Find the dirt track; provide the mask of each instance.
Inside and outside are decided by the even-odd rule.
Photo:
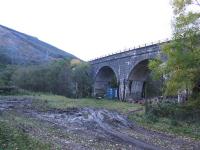
[[[171,149],[175,150],[182,149],[193,149],[200,150],[200,142],[191,141],[187,139],[182,139],[182,138],[164,134],[153,131],[148,130],[138,126],[132,122],[128,121],[127,116],[111,111],[105,109],[83,108],[70,108],[63,110],[51,109],[44,111],[39,110],[33,106],[33,100],[24,98],[22,99],[17,99],[13,97],[8,98],[1,98],[0,103],[0,108],[1,114],[7,113],[11,113],[19,117],[27,118],[27,122],[31,120],[37,123],[34,124],[32,123],[19,123],[20,128],[21,128],[29,135],[50,143],[51,143],[54,150],[57,145],[62,149],[88,150],[89,149],[129,149],[142,150]]]

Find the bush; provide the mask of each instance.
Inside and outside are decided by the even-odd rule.
[[[179,124],[177,120],[173,119],[172,118],[170,124],[173,126],[179,126]]]
[[[50,145],[44,144],[38,141],[31,138],[20,129],[19,128],[15,128],[10,125],[7,123],[1,121],[0,124],[0,149],[6,150],[17,149],[23,150],[30,149],[42,149],[47,150],[45,149],[50,149]]]
[[[176,108],[177,104],[166,102],[161,102],[159,103],[154,105],[150,105],[149,108],[149,112],[158,117],[170,117],[174,116],[174,109]]]
[[[157,117],[164,117],[169,118],[173,120],[172,123],[173,125],[173,121],[176,120],[192,122],[198,122],[200,119],[200,109],[197,108],[192,105],[191,104],[190,102],[185,104],[180,104],[172,102],[160,102],[160,103],[152,105],[149,106],[149,111],[148,113],[153,115]]]
[[[63,95],[69,97],[86,97],[90,96],[91,92],[91,85],[90,68],[88,64],[87,63],[83,63],[75,64],[71,65],[70,60],[60,60],[58,61],[52,62],[48,64],[36,65],[32,66],[20,67],[14,72],[12,76],[12,80],[15,86],[31,91],[38,92],[53,93],[51,94]]]
[[[147,122],[151,123],[154,122],[152,123],[158,122],[159,118],[155,115],[151,113],[149,113],[145,115],[145,118]]]

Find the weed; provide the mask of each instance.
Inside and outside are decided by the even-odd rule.
[[[6,122],[0,121],[0,149],[9,150],[16,149],[25,150],[30,149],[34,149],[38,150],[41,149],[46,150],[50,149],[50,145],[42,143],[41,142],[31,138],[26,134],[19,128],[15,128],[11,126],[11,125]]]

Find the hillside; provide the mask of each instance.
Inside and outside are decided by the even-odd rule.
[[[71,54],[59,49],[36,38],[14,30],[1,25],[0,26],[0,63],[7,64],[37,64],[50,61],[53,60],[63,58],[77,58]]]

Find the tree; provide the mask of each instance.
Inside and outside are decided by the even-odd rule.
[[[17,67],[18,66],[10,65],[5,65],[0,63],[0,86],[11,86],[12,84],[12,80],[11,82],[12,75],[16,69]]]
[[[165,77],[165,94],[171,95],[175,95],[179,92],[183,90],[187,90],[191,92],[193,97],[199,95],[200,91],[200,31],[200,0],[172,0],[172,4],[174,12],[173,29],[173,37],[171,41],[162,47],[162,53],[167,56],[168,60],[164,64],[159,58],[150,62],[149,66],[158,77]]]
[[[11,74],[12,76],[12,82],[13,82],[15,86],[32,91],[39,92],[46,92],[60,95],[64,95],[68,97],[76,97],[78,98],[83,97],[90,96],[91,92],[91,83],[92,79],[90,75],[90,67],[87,63],[76,60],[64,59],[66,60],[57,60],[53,62],[45,64],[36,65],[28,66],[22,66],[17,69]],[[0,79],[0,83],[1,85],[1,81]],[[1,78],[1,73],[0,76]]]
[[[46,64],[27,66],[22,66],[17,69],[13,74],[12,76],[12,80],[15,86],[32,91],[41,92],[47,92],[66,96],[70,97],[74,96],[72,94],[72,73],[70,64],[70,60],[59,60]]]
[[[74,89],[75,93],[75,96],[76,98],[83,97],[91,96],[92,82],[91,72],[89,64],[84,62],[79,62],[81,63],[78,63],[74,65],[72,65],[72,73],[73,79],[75,90]]]

